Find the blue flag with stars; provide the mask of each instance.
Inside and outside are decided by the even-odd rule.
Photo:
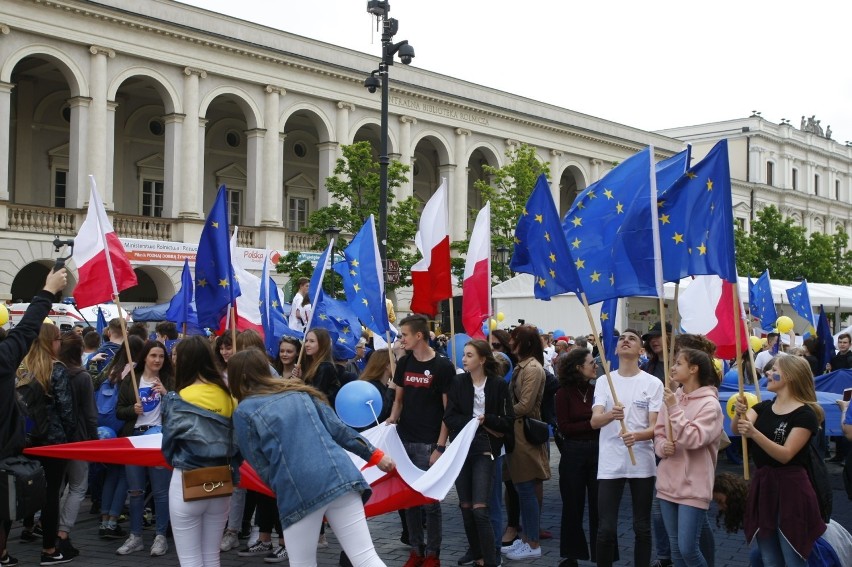
[[[267,253],[264,263],[260,281],[259,298],[259,309],[261,317],[261,323],[264,330],[264,340],[266,349],[269,355],[274,358],[278,356],[280,338],[286,336],[300,339],[304,336],[302,332],[291,329],[288,324],[287,318],[284,314],[283,305],[280,299],[277,286],[269,275],[268,268],[269,262]]]
[[[616,354],[616,349],[618,338],[615,334],[615,323],[617,314],[618,298],[613,298],[603,302],[601,306],[600,318],[602,339],[603,351],[610,366],[610,370],[617,370],[619,366],[619,360]]]
[[[308,292],[312,299],[311,303],[312,307],[310,313],[308,322],[305,330],[306,334],[311,327],[316,314],[320,299],[323,297],[322,292],[322,284],[329,261],[334,243],[333,240],[320,255],[311,277]]]
[[[823,305],[820,305],[820,312],[816,330],[818,343],[817,354],[820,372],[822,372],[835,354],[835,344],[831,329]]]
[[[805,336],[815,332],[815,328],[813,311],[806,280],[804,280],[798,285],[786,290],[786,294],[789,300],[791,306],[795,312],[809,323],[808,331],[802,336]]]
[[[767,332],[772,330],[778,318],[773,296],[768,268],[754,283],[748,278],[749,296],[749,309],[752,316],[760,320],[761,329]]]
[[[509,268],[515,272],[532,274],[535,280],[534,294],[537,299],[549,300],[552,296],[568,292],[577,292],[580,288],[576,269],[572,263],[571,257],[565,237],[560,228],[559,218],[546,176],[541,174],[517,223],[514,236],[514,247]]]
[[[224,185],[219,188],[216,199],[203,227],[196,257],[195,274],[195,295],[199,326],[218,329],[230,306],[241,294],[238,283],[234,276],[229,245],[230,235],[228,218],[227,193]]]
[[[348,305],[364,325],[383,338],[390,331],[390,327],[384,293],[384,279],[377,242],[374,217],[371,215],[343,252],[344,261],[334,263],[334,270],[341,275]]]
[[[107,326],[107,322],[104,314],[102,308],[98,306],[96,326],[96,330],[99,335],[103,335],[104,330]]]
[[[313,306],[312,328],[322,328],[327,330],[330,336],[335,359],[340,360],[355,358],[355,347],[361,336],[361,327],[357,316],[349,307],[345,301],[337,300],[326,296],[321,289]]]
[[[198,322],[197,315],[193,301],[193,281],[189,266],[188,259],[185,259],[181,277],[181,288],[170,301],[169,306],[165,314],[166,320],[173,322],[180,326],[185,324],[189,327],[197,328]]]

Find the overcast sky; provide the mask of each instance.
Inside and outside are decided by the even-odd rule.
[[[816,115],[824,128],[830,124],[835,141],[852,140],[852,72],[850,66],[852,4],[846,0],[774,1],[761,0],[715,1],[665,0],[642,2],[619,0],[392,0],[390,15],[401,22],[396,40],[408,39],[417,52],[412,65],[639,128],[651,130],[744,117],[756,110],[775,124],[788,117],[798,129],[802,115]],[[380,33],[376,33],[375,20],[366,13],[367,0],[183,0],[189,4],[366,53],[380,55]]]

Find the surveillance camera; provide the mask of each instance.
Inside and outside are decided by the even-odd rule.
[[[380,80],[374,75],[370,75],[370,76],[366,78],[363,85],[367,88],[370,93],[375,93],[377,89],[381,86]]]
[[[398,54],[401,61],[404,65],[410,65],[411,61],[415,56],[415,52],[414,47],[406,43],[400,47]]]

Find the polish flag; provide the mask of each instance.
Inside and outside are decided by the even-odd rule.
[[[722,359],[732,359],[736,357],[735,320],[740,326],[741,352],[747,352],[749,335],[740,313],[734,313],[734,285],[714,275],[696,276],[686,289],[680,292],[678,306],[681,319],[681,326],[684,332],[704,335],[717,345],[716,357]],[[737,300],[738,312],[742,303]]]
[[[446,180],[443,180],[440,186],[426,204],[422,212],[418,231],[415,237],[415,243],[423,258],[411,268],[413,295],[410,308],[412,312],[424,314],[434,317],[437,312],[437,303],[452,296],[452,289],[450,251],[449,220]]]
[[[230,242],[231,261],[235,278],[240,285],[241,295],[235,299],[235,313],[236,329],[240,331],[251,329],[256,330],[263,338],[265,335],[259,306],[260,298],[260,279],[242,268],[238,259],[237,242],[238,227],[235,226]],[[230,328],[230,322],[222,327]]]
[[[78,269],[78,282],[74,289],[74,296],[78,309],[111,301],[122,291],[138,284],[137,279],[123,246],[115,233],[98,193],[94,177],[90,176],[91,193],[86,217],[77,234],[72,256]]]
[[[477,216],[470,240],[465,265],[463,284],[462,320],[465,331],[472,339],[486,339],[482,327],[483,321],[491,314],[491,242],[490,219],[490,202],[487,202]]]

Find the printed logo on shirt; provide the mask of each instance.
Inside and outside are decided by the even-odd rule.
[[[637,399],[632,403],[638,408],[644,410],[648,410],[650,406],[650,400],[646,397]]]
[[[786,441],[787,435],[787,422],[786,421],[779,423],[774,432],[774,436],[773,440],[776,444],[780,445],[784,445]]]
[[[160,402],[161,397],[158,391],[151,387],[143,387],[139,389],[140,401],[144,412],[149,413],[155,409]]]
[[[430,388],[434,377],[428,369],[425,373],[407,372],[405,374],[404,386],[423,388]]]

